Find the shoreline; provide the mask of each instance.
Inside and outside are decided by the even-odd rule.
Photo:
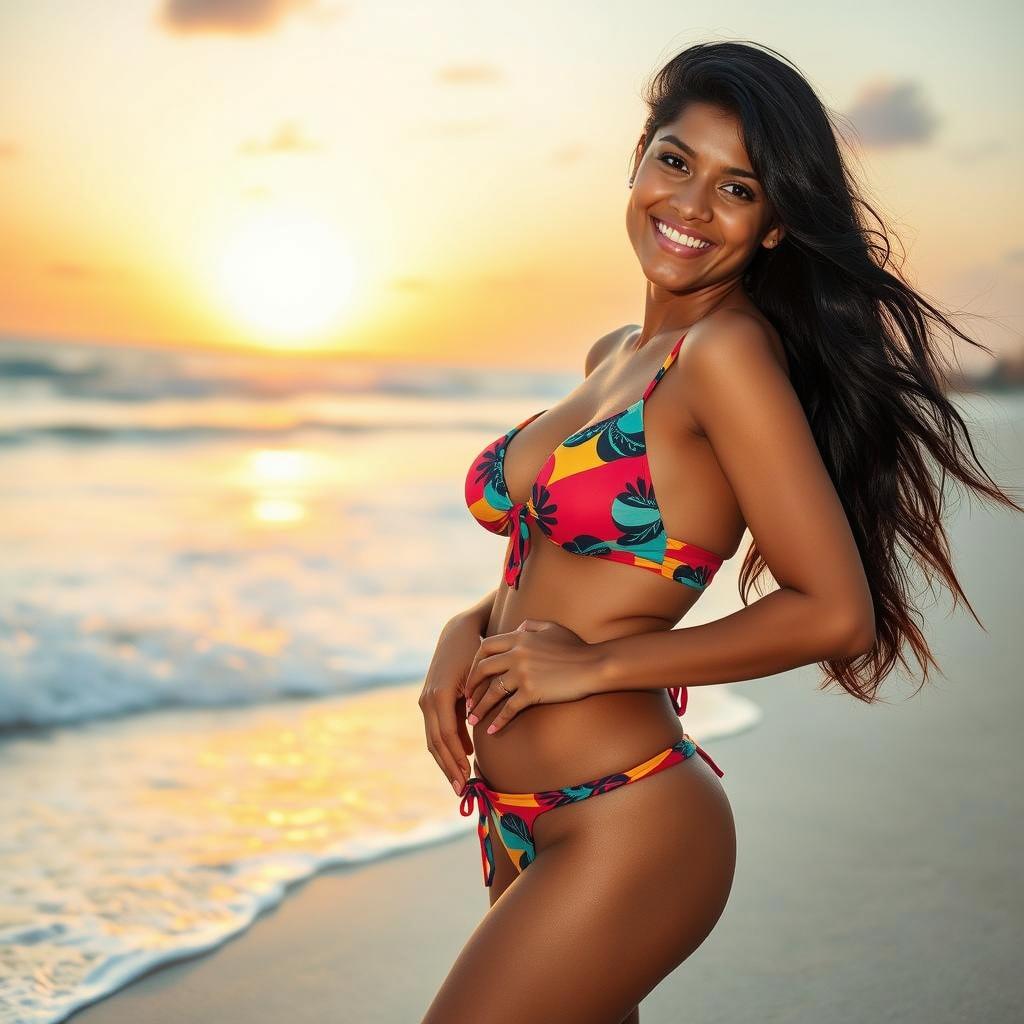
[[[685,723],[721,766],[737,825],[737,870],[729,905],[707,941],[643,1001],[644,1024],[678,1022],[680,1006],[713,1022],[755,1019],[796,1024],[861,1024],[865,1018],[934,1024],[972,1019],[1011,1020],[1024,999],[1024,986],[1013,954],[1024,932],[1024,901],[1017,878],[1024,853],[1024,796],[1018,786],[1017,722],[1024,711],[1024,691],[1019,680],[1024,644],[1019,627],[1024,559],[1020,518],[990,506],[958,503],[947,523],[957,574],[984,627],[942,593],[942,606],[922,607],[925,633],[940,667],[911,701],[918,680],[893,673],[882,685],[880,701],[870,707],[837,689],[821,692],[817,666],[714,688],[756,703],[764,722],[717,739],[692,720],[701,687],[694,687]],[[477,837],[452,803],[453,822],[466,833],[360,865],[327,868],[286,887],[284,898],[210,951],[159,966],[64,1018],[79,1024],[151,1024],[206,1019],[232,1024],[262,1020],[400,1022],[418,1020],[489,904],[480,882]],[[999,484],[1018,491],[1024,472],[1019,418],[1008,424],[990,421],[998,455],[981,452]]]
[[[929,613],[925,630],[942,670],[910,701],[916,681],[892,675],[883,686],[881,701],[869,707],[840,691],[821,692],[815,665],[765,679],[728,684],[731,692],[754,700],[765,714],[762,727],[714,740],[708,747],[727,774],[723,780],[737,821],[738,869],[728,907],[706,942],[642,1002],[644,1024],[676,1024],[680,1009],[712,1022],[756,1019],[794,1024],[859,1024],[868,1019],[934,1024],[972,1019],[1009,1022],[1024,998],[1024,985],[1016,961],[1024,913],[1018,878],[1024,851],[1024,798],[1019,788],[1018,722],[1024,710],[1018,667],[1024,655],[1018,622],[1024,560],[1018,524],[1001,511],[969,517],[962,511],[951,527],[961,581],[988,632],[983,632],[966,611]],[[419,1020],[488,904],[479,876],[477,837],[471,833],[356,868],[329,869],[297,885],[279,905],[212,952],[153,970],[124,989],[69,1016],[75,1024],[164,1024],[207,1019],[229,1024],[286,1019],[292,1024],[347,1020],[396,1024]]]

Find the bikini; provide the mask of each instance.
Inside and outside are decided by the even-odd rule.
[[[546,538],[569,552],[639,567],[696,590],[708,587],[724,558],[695,544],[667,536],[651,480],[644,430],[644,411],[649,396],[678,355],[685,333],[676,343],[638,401],[624,409],[580,429],[561,442],[546,459],[525,501],[514,501],[509,494],[504,472],[509,443],[524,427],[548,410],[534,413],[487,446],[473,462],[464,483],[467,508],[479,524],[491,532],[509,537],[503,566],[506,585],[516,590],[532,544],[528,518],[532,518]],[[532,827],[537,817],[551,808],[598,795],[656,773],[699,753],[720,778],[725,773],[685,732],[680,740],[642,763],[624,771],[560,789],[531,793],[504,793],[492,789],[477,769],[462,791],[461,814],[470,816],[475,797],[479,814],[478,828],[485,886],[491,886],[494,872],[491,824],[519,873],[536,858]],[[675,712],[682,718],[687,702],[686,686],[668,687]]]

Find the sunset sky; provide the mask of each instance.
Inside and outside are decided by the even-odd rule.
[[[0,334],[194,347],[243,345],[480,362],[574,369],[595,337],[643,316],[643,280],[624,227],[628,162],[645,113],[640,94],[644,80],[682,47],[704,39],[751,39],[781,50],[803,70],[826,104],[854,123],[868,192],[906,247],[910,280],[939,303],[998,319],[967,322],[968,331],[1002,352],[1019,346],[1024,269],[1020,44],[1023,8],[1010,2],[696,5],[676,2],[354,3],[308,0],[0,0]],[[288,310],[298,302],[307,314],[301,323]]]

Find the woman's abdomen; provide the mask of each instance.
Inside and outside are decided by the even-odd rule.
[[[632,767],[680,739],[683,729],[665,689],[599,693],[574,702],[533,705],[521,711],[495,734],[489,735],[485,731],[505,703],[501,701],[471,729],[475,755],[479,770],[492,788],[506,792],[533,792],[567,786]]]
[[[493,788],[506,792],[533,792],[565,786],[632,767],[680,739],[683,728],[665,688],[597,693],[573,702],[533,705],[521,711],[493,736],[485,732],[504,704],[503,699],[476,725],[470,727],[479,770]],[[541,537],[517,591],[500,585],[486,629],[486,636],[513,631],[527,618],[558,622],[590,644],[670,628],[698,598],[698,592],[629,567],[592,564],[593,560],[563,552]],[[607,573],[619,571],[617,587],[609,587]],[[588,575],[605,570],[593,580]]]

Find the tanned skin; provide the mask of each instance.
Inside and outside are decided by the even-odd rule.
[[[475,751],[478,772],[501,792],[553,789],[631,767],[679,740],[683,729],[664,687],[756,678],[833,655],[860,653],[874,637],[869,591],[851,531],[791,385],[781,339],[742,289],[742,273],[759,246],[774,247],[785,237],[758,181],[724,169],[752,169],[736,117],[713,106],[693,102],[673,124],[660,128],[637,169],[626,210],[627,232],[647,280],[644,324],[624,326],[597,340],[586,355],[585,377],[572,393],[522,430],[509,446],[504,469],[512,501],[524,500],[549,453],[575,430],[636,402],[679,337],[687,331],[682,349],[646,404],[645,421],[648,461],[666,532],[731,559],[748,524],[785,596],[773,595],[721,621],[668,635],[702,592],[634,567],[569,553],[547,540],[530,517],[531,551],[517,591],[503,584],[462,616],[459,625],[483,636],[465,685],[480,719],[468,734],[461,701],[440,701],[429,686],[422,697],[429,747],[447,776],[460,787],[472,773],[467,754]],[[496,869],[489,911],[463,948],[422,1024],[521,1024],[526,1021],[572,1024],[637,1024],[639,1001],[705,941],[725,908],[734,877],[736,841],[732,812],[722,783],[700,756],[632,785],[545,812],[535,823],[536,860],[518,876],[500,841],[493,841]],[[554,632],[544,648],[531,632],[530,659],[540,680],[594,671],[603,680],[585,698],[517,707],[493,681],[503,676],[514,691],[525,649],[516,631],[525,621],[558,623],[592,648],[596,660],[560,674],[556,664],[579,651]],[[699,232],[716,247],[694,260],[668,253],[658,245],[652,215]],[[674,642],[672,668],[688,664],[681,632],[693,633],[693,649],[710,662],[661,680],[650,653],[655,643]],[[643,676],[628,683],[632,663]],[[672,134],[693,152],[663,138]]]

